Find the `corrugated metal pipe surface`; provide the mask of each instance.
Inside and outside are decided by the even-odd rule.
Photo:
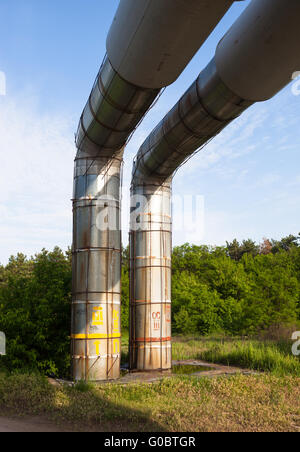
[[[172,364],[171,347],[171,253],[172,245],[171,202],[171,183],[167,180],[163,183],[154,178],[144,183],[143,180],[136,181],[132,187],[131,207],[130,256],[130,366],[131,370],[163,370],[170,369]]]
[[[72,372],[74,380],[101,380],[118,378],[120,370],[120,254],[121,244],[119,219],[120,201],[120,186],[123,148],[162,88],[176,79],[221,18],[232,4],[232,0],[218,0],[212,5],[210,1],[157,0],[121,0],[107,39],[107,53],[79,122],[76,138],[77,154],[75,162],[74,188],[73,267],[72,342]],[[164,250],[166,272],[170,272],[170,250]],[[168,300],[170,291],[169,286],[164,288]],[[170,334],[169,329],[163,333],[167,338]],[[153,264],[146,260],[144,266]]]
[[[120,310],[121,294],[120,282],[121,274],[120,198],[120,168],[122,164],[122,151],[112,159],[104,156],[89,158],[77,158],[75,162],[73,212],[74,224],[73,251],[73,293],[72,316],[72,337],[73,379],[78,380],[102,380],[118,378],[120,371],[121,337]]]
[[[130,243],[131,262],[130,279],[130,315],[131,323],[130,344],[130,366],[132,370],[159,370],[170,369],[172,365],[171,342],[171,263],[172,241],[171,196],[171,182],[174,172],[192,153],[223,129],[230,121],[251,104],[240,99],[224,86],[217,75],[214,61],[212,61],[178,103],[150,135],[139,150],[134,166],[131,193],[131,220]]]
[[[76,137],[76,143],[77,149],[91,156],[104,152],[109,156],[118,151],[125,145],[128,139],[159,93],[160,89],[146,89],[133,85],[126,81],[114,70],[109,61],[108,57],[106,57],[98,75],[87,103],[81,116]]]
[[[157,182],[163,182],[168,178],[173,175],[177,168],[196,150],[205,144],[253,103],[240,98],[227,88],[219,77],[216,69],[215,60],[213,59],[179,101],[151,133],[142,145],[135,159],[133,174],[133,186],[139,180],[156,177]]]
[[[121,298],[121,243],[120,210],[121,173],[123,158],[123,146],[158,94],[159,90],[143,89],[125,81],[114,71],[107,57],[101,68],[88,101],[81,117],[76,137],[77,155],[75,162],[73,213],[74,218],[73,233],[73,294],[72,317],[72,375],[75,380],[90,380],[94,381],[120,378],[121,343],[121,312],[120,308]]]
[[[75,164],[73,212],[74,217],[73,236],[73,294],[72,317],[72,372],[74,380],[91,380],[95,381],[120,378],[121,343],[120,317],[121,289],[120,273],[121,259],[120,196],[121,173],[123,157],[123,146],[160,91],[159,89],[143,89],[123,80],[116,72],[106,58],[101,68],[88,101],[81,117],[76,137],[77,153]]]
[[[300,2],[296,0],[253,0],[248,7],[218,45],[216,56],[200,74],[196,80],[173,108],[151,133],[140,148],[133,165],[130,244],[131,255],[130,282],[130,303],[131,321],[130,344],[130,366],[132,370],[152,370],[171,368],[171,331],[170,326],[171,312],[171,211],[170,202],[172,177],[182,164],[256,101],[269,99],[291,80],[293,71],[300,67],[298,26],[300,17]],[[278,51],[281,56],[281,64],[278,66]],[[230,57],[232,51],[235,55],[234,59]],[[249,80],[249,69],[252,75]]]

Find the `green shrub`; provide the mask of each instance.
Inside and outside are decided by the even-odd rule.
[[[70,355],[70,339],[71,261],[70,253],[65,254],[56,247],[52,253],[44,250],[28,261],[22,254],[10,259],[9,263],[3,272],[0,290],[0,330],[5,332],[7,340],[7,354],[2,360],[9,370],[17,369],[32,370],[37,370],[43,373],[65,376],[69,375]]]
[[[277,339],[281,338],[283,331],[287,331],[285,325],[298,324],[300,317],[300,255],[299,238],[290,236],[279,241],[266,241],[259,247],[249,239],[240,244],[236,240],[224,247],[211,247],[186,244],[173,249],[172,308],[173,330],[175,334],[188,335],[199,335],[224,334],[233,336],[238,335],[253,335],[266,330],[277,334]],[[71,252],[63,253],[58,247],[51,252],[44,250],[29,260],[21,254],[11,258],[7,266],[0,266],[0,331],[5,332],[7,339],[7,357],[0,357],[0,366],[5,365],[8,370],[20,369],[68,377],[70,362],[71,286],[72,271],[71,266]],[[129,253],[127,247],[123,252],[122,285],[122,328],[123,332],[129,329]],[[270,353],[268,360],[272,361]]]

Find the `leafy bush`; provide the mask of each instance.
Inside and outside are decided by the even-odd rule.
[[[210,334],[222,331],[227,334],[255,334],[274,325],[284,325],[295,324],[299,321],[300,293],[300,247],[294,243],[290,249],[282,249],[276,241],[276,252],[267,252],[258,253],[258,246],[251,247],[251,241],[243,241],[242,250],[247,246],[251,251],[237,253],[236,249],[238,242],[234,241],[234,252],[223,247],[211,248],[205,246],[183,245],[174,249],[173,256],[172,301],[173,321],[173,329],[175,333],[184,334]]]
[[[300,294],[300,250],[298,237],[290,236],[279,241],[265,239],[259,247],[249,239],[240,244],[236,240],[224,247],[195,246],[187,244],[173,249],[172,309],[173,329],[175,334],[190,335],[209,335],[213,333],[223,333],[229,335],[251,335],[266,330],[270,331],[279,325],[283,332],[283,325],[295,325],[299,322]],[[7,337],[7,357],[1,357],[0,364],[4,364],[9,370],[19,369],[63,376],[68,376],[70,363],[71,265],[71,252],[63,253],[58,247],[51,252],[44,250],[29,260],[22,254],[10,258],[8,265],[0,267],[0,331],[4,331]],[[123,250],[122,286],[122,328],[124,333],[129,328],[129,248]]]
[[[8,369],[15,369],[38,370],[44,373],[51,374],[68,375],[70,344],[70,313],[71,291],[71,258],[70,253],[65,254],[56,247],[52,253],[44,250],[31,259],[26,259],[21,253],[15,258],[11,258],[8,265],[2,269],[2,273],[0,289],[0,330],[5,332],[7,340],[7,355],[2,359]]]

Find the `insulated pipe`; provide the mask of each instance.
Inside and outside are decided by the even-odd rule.
[[[72,371],[74,380],[91,380],[96,381],[119,378],[120,372],[121,334],[120,312],[121,290],[121,245],[120,222],[120,177],[123,151],[120,151],[113,159],[104,155],[87,159],[77,156],[75,163],[73,213],[74,222],[73,255],[73,293],[72,316]]]
[[[139,309],[139,298],[141,293],[148,294],[144,303],[160,305],[165,299],[163,288],[170,284],[170,270],[164,264],[165,256],[161,247],[155,257],[150,244],[149,225],[140,219],[138,213],[141,208],[141,201],[135,198],[138,193],[151,193],[141,211],[149,218],[164,218],[164,204],[155,203],[154,209],[152,199],[160,195],[164,187],[171,191],[171,180],[176,170],[196,151],[203,146],[256,101],[268,99],[281,90],[291,79],[292,75],[300,66],[298,27],[300,16],[300,0],[252,0],[251,3],[218,45],[215,57],[202,72],[180,100],[151,133],[142,145],[134,161],[131,191],[132,199],[132,217],[130,238],[131,260],[130,278],[131,284],[130,300],[131,320],[130,348],[131,370],[155,370],[163,368],[158,363],[157,354],[169,361],[165,368],[171,367],[171,357],[164,352],[165,339],[162,333],[159,337],[147,333],[151,322],[151,309]],[[169,312],[165,314],[160,310],[161,332],[167,330],[169,319]],[[160,299],[155,293],[155,301],[150,289],[157,284],[160,289]],[[147,262],[147,271],[139,271],[140,260]],[[162,244],[163,226],[162,220],[158,233]],[[165,249],[171,249],[171,234],[169,234],[169,242],[164,244]],[[140,325],[138,338],[135,325]],[[158,351],[155,347],[158,341],[161,347]],[[145,338],[145,343],[140,341],[140,337]]]
[[[299,0],[253,0],[248,7],[220,42],[216,52],[216,63],[219,75],[228,88],[241,98],[253,101],[262,101],[270,99],[290,81],[293,73],[299,70],[299,26],[300,4]]]
[[[252,104],[253,102],[242,99],[226,87],[218,75],[214,59],[213,59],[178,102],[152,132],[142,145],[135,159],[133,173],[133,187],[136,180],[145,182],[149,178],[155,177],[158,182],[163,182],[168,178],[173,175],[177,168],[196,150],[205,144]]]
[[[115,70],[125,79],[135,85],[153,89],[162,88],[171,84],[175,81],[192,58],[231,6],[234,0],[128,0],[121,0],[120,5],[109,33],[107,41],[107,50],[110,61]]]
[[[126,143],[126,142],[159,93],[161,89],[152,89],[142,88],[125,81],[120,75],[112,66],[108,57],[105,57],[87,103],[81,116],[76,136],[76,141],[77,149],[89,156],[96,156],[102,152],[106,153],[108,157],[119,151]]]
[[[163,87],[171,83],[176,79],[234,1],[231,0],[195,0],[122,0],[107,38],[107,54],[100,69],[87,103],[81,116],[76,136],[77,156],[75,162],[74,195],[73,260],[72,348],[72,373],[75,380],[98,380],[118,378],[120,366],[119,330],[120,282],[120,228],[111,226],[120,208],[120,185],[123,147]],[[108,231],[103,225],[106,213],[108,218]]]
[[[133,210],[131,214],[130,249],[130,302],[130,370],[165,370],[170,369],[172,360],[171,349],[171,259],[172,245],[171,202],[171,184],[168,180],[161,184],[155,179],[148,179],[145,185],[142,180],[136,181],[132,192],[131,203]]]
[[[80,120],[76,137],[77,148],[96,156],[101,150],[115,152],[124,146],[128,138],[153,102],[162,88],[174,82],[232,4],[234,0],[188,0],[138,0],[121,0],[107,39],[107,56],[102,65]]]

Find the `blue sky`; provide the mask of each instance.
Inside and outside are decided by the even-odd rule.
[[[50,249],[57,245],[65,249],[72,243],[72,216],[71,207],[74,149],[74,135],[80,115],[105,52],[106,36],[118,4],[115,0],[1,0],[0,5],[0,70],[6,74],[7,94],[0,97],[1,198],[0,203],[0,262],[5,263],[10,255],[20,251],[30,255],[44,248]],[[226,240],[252,238],[259,241],[264,237],[279,238],[290,233],[297,234],[300,230],[300,195],[299,152],[300,132],[298,116],[300,104],[300,96],[294,96],[289,85],[271,101],[255,105],[177,172],[174,182],[174,195],[202,195],[204,200],[204,229],[191,231],[181,230],[174,233],[174,245],[190,241],[215,245],[224,244]],[[190,85],[213,56],[219,40],[250,1],[244,1],[234,5],[177,81],[165,91],[159,102],[148,114],[128,145],[125,156],[124,193],[125,201],[128,191],[132,161],[140,145],[153,128]],[[124,211],[124,243],[127,243],[127,219]]]

